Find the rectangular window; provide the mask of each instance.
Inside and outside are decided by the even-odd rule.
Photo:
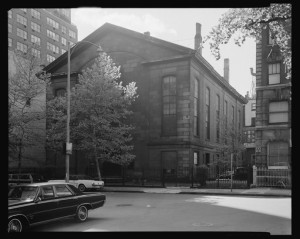
[[[199,165],[199,152],[194,152],[194,165]]]
[[[41,40],[40,42],[40,38],[33,35],[31,35],[31,42],[35,44],[40,46]]]
[[[234,106],[232,106],[232,128],[234,128],[235,119],[234,115],[235,116]]]
[[[271,63],[273,64],[268,64],[268,76],[270,86],[272,84],[279,84],[280,82],[280,63]]]
[[[8,38],[8,47],[12,47],[12,39],[10,38]]]
[[[255,111],[256,109],[256,103],[251,103],[251,111]]]
[[[26,26],[27,26],[27,19],[24,17],[18,14],[17,15],[17,22],[18,22],[23,25]]]
[[[66,35],[66,27],[64,26],[62,26],[62,33],[65,33]]]
[[[199,84],[198,79],[194,79],[194,135],[198,136],[199,134]]]
[[[60,28],[59,27],[59,23],[48,17],[47,18],[47,24],[51,26],[56,29]]]
[[[218,95],[216,95],[216,142],[220,142],[220,96]]]
[[[228,124],[227,120],[228,121],[227,117],[228,113],[228,103],[227,101],[223,102],[225,103],[224,110],[224,135],[225,139],[224,140],[225,144],[227,144],[227,128]]]
[[[52,56],[47,54],[47,61],[50,63],[55,60],[55,57]]]
[[[65,38],[61,37],[61,42],[65,47],[67,43],[67,42]]]
[[[209,153],[205,153],[205,163],[208,167],[210,163],[210,154]]]
[[[72,38],[76,39],[76,33],[74,31],[70,30],[69,31],[69,36]]]
[[[40,58],[40,51],[36,49],[32,48],[31,49],[31,54],[36,57],[39,58]]]
[[[40,25],[34,22],[31,22],[31,28],[33,31],[40,32]]]
[[[10,24],[8,24],[8,32],[11,33],[12,33],[12,25]]]
[[[54,53],[60,54],[59,53],[59,47],[56,46],[48,42],[47,43],[47,49]]]
[[[206,88],[205,99],[206,109],[205,116],[206,114],[205,119],[206,135],[206,139],[210,140],[210,89],[208,88]]]
[[[9,10],[8,13],[8,18],[12,18],[12,10]]]
[[[40,20],[40,12],[34,9],[31,9],[31,13],[32,17]]]
[[[55,32],[53,32],[49,30],[47,30],[47,36],[52,39],[56,41],[59,41],[59,35],[54,33]]]
[[[280,101],[278,102],[270,102],[269,105],[269,122],[270,124],[275,123],[287,123],[288,121],[288,101]]]
[[[282,166],[286,167],[288,166],[289,150],[289,144],[286,142],[279,142],[273,141],[275,142],[269,142],[268,145],[268,166]]]
[[[27,39],[27,32],[24,31],[18,28],[17,29],[17,36],[18,36],[24,39]]]
[[[176,135],[177,128],[176,125],[176,78],[173,76],[168,76],[163,78],[162,87],[162,96],[163,103],[162,101],[163,109],[163,134],[166,135]]]
[[[23,44],[19,42],[17,42],[17,50],[19,50],[25,53],[27,53],[27,45]]]
[[[255,117],[251,117],[251,126],[255,126]]]

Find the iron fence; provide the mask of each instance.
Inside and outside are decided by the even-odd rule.
[[[254,177],[256,178],[255,183],[257,187],[272,187],[287,188],[291,188],[291,169],[273,169],[261,168],[258,168],[254,169]]]

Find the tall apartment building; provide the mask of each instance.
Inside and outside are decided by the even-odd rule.
[[[256,131],[255,135],[256,141],[256,163],[255,161],[256,166],[264,166],[270,168],[286,168],[291,166],[291,93],[291,79],[287,79],[282,57],[278,46],[273,44],[273,40],[270,36],[268,29],[264,29],[260,39],[256,46],[256,120]],[[287,25],[288,28],[292,27]]]
[[[67,42],[76,43],[77,41],[77,27],[71,23],[71,9],[30,9],[20,8],[18,9],[12,9],[8,11],[8,57],[9,75],[14,75],[17,71],[15,58],[13,57],[15,48],[25,53],[33,55],[41,59],[40,65],[47,65],[56,59],[68,49]],[[21,169],[25,171],[30,171],[35,169],[44,167],[46,159],[45,145],[46,133],[46,119],[44,118],[30,123],[27,127],[32,127],[32,135],[35,135],[40,139],[35,141],[34,145],[24,147],[24,150],[22,154],[22,160]],[[46,100],[46,94],[40,94],[30,101],[30,110],[37,112],[44,112]],[[9,158],[9,170],[15,171],[18,167],[18,162],[10,156]]]
[[[76,26],[71,23],[71,9],[58,9],[54,8],[48,9],[14,8],[8,11],[8,47],[9,51],[13,51],[15,48],[26,53],[30,46],[33,42],[35,47],[31,48],[31,53],[41,58],[44,65],[47,65],[56,59],[62,54],[67,51],[67,42],[76,43],[78,38],[78,31]]]

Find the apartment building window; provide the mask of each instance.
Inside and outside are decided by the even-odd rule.
[[[72,38],[76,39],[76,33],[74,31],[70,30],[69,31],[69,36]]]
[[[251,111],[255,111],[256,109],[256,103],[251,103]]]
[[[62,14],[66,16],[68,19],[70,15],[68,10],[64,9],[61,9]]]
[[[224,137],[225,135],[224,139],[225,137],[224,141],[226,145],[227,143],[227,123],[228,107],[228,103],[225,99],[224,106]]]
[[[12,25],[10,24],[8,24],[8,32],[11,33],[12,33]]]
[[[241,113],[239,109],[238,112],[238,128],[240,133],[241,131],[241,121],[242,123],[241,118]]]
[[[255,126],[255,117],[251,117],[251,126]]]
[[[12,10],[9,10],[8,13],[8,18],[12,18]]]
[[[162,131],[163,135],[176,135],[177,131],[176,122],[176,78],[173,76],[168,76],[163,78],[162,87],[162,97],[163,103],[162,101],[163,111],[163,124]]]
[[[22,30],[18,28],[17,29],[17,36],[18,36],[24,39],[27,39],[27,32]]]
[[[49,30],[47,30],[47,36],[52,39],[56,41],[59,41],[59,35],[54,33],[55,32],[53,32]]]
[[[32,35],[31,36],[31,42],[35,44],[40,46],[41,41],[39,37]]]
[[[31,48],[31,54],[36,57],[39,58],[40,58],[40,51],[34,48]]]
[[[59,53],[59,47],[52,44],[48,42],[47,43],[47,49],[53,52],[54,53],[60,54]]]
[[[50,63],[55,60],[55,57],[52,56],[47,54],[47,61]]]
[[[199,134],[199,83],[198,79],[194,79],[194,135],[198,136]]]
[[[40,12],[34,9],[31,9],[31,13],[32,17],[40,20]]]
[[[17,50],[19,50],[25,53],[27,53],[27,45],[23,44],[24,43],[17,42]]]
[[[216,95],[216,142],[220,142],[220,96],[218,95]]]
[[[67,43],[67,42],[65,38],[61,37],[61,42],[65,47]]]
[[[31,28],[33,31],[40,32],[40,25],[34,22],[31,22]]]
[[[287,167],[288,166],[289,150],[289,144],[286,142],[278,141],[268,142],[268,165],[269,167],[279,166],[283,166]]]
[[[56,29],[60,28],[59,27],[59,23],[48,17],[47,18],[47,24],[51,26]]]
[[[199,165],[199,152],[194,152],[194,165]]]
[[[272,64],[268,64],[268,74],[269,84],[279,84],[280,82],[280,63],[270,63]]]
[[[209,140],[210,138],[210,89],[208,88],[206,88],[205,97],[206,110],[205,113],[205,121],[206,135],[206,139]]]
[[[64,26],[62,26],[62,33],[65,33],[66,35],[66,27]]]
[[[18,14],[17,15],[17,22],[18,22],[23,25],[26,26],[27,26],[27,19],[24,17]]]
[[[234,128],[235,119],[234,114],[235,116],[234,112],[235,114],[234,107],[233,105],[232,107],[232,128]]]
[[[288,105],[288,101],[279,101],[275,102],[270,102],[269,105],[269,122],[270,124],[275,123],[287,123],[288,121],[288,110],[289,106]]]
[[[66,51],[67,50],[61,49],[61,54],[64,54]]]
[[[8,47],[12,47],[12,39],[10,38],[8,38]]]

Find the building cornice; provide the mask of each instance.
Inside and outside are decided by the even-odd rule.
[[[257,92],[259,90],[269,90],[283,88],[292,87],[292,85],[290,81],[289,83],[283,84],[274,85],[258,86],[256,88]]]

